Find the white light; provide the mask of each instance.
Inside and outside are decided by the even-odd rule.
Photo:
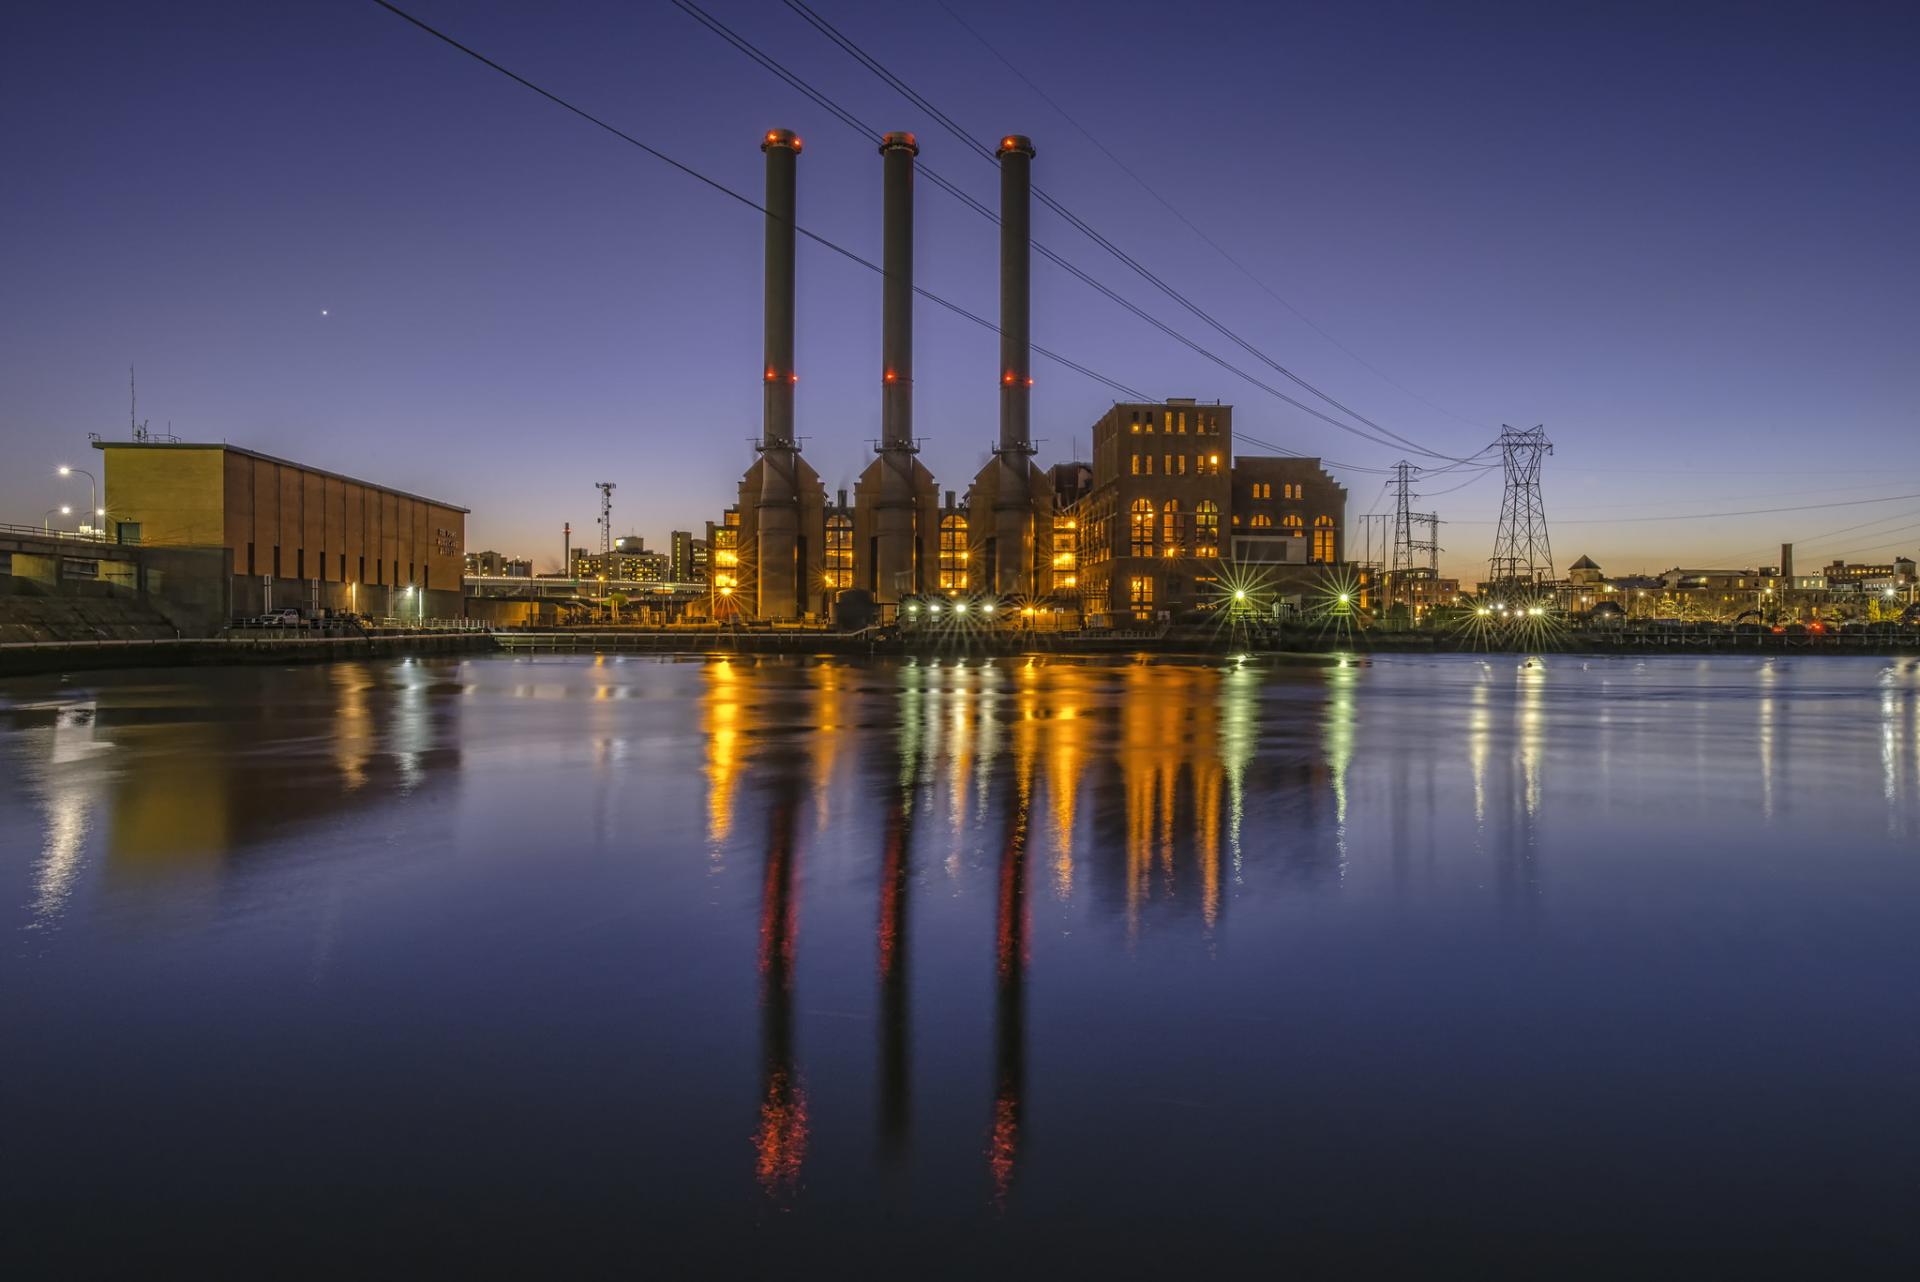
[[[962,602],[956,604],[954,608],[956,613],[963,615],[967,613],[968,607],[966,603]]]
[[[63,477],[71,475],[72,471],[71,466],[63,465],[58,468],[58,474]]]
[[[983,613],[991,615],[994,611],[994,606],[990,603],[982,606]]]
[[[1340,604],[1348,604],[1350,600],[1349,594],[1343,592],[1338,595],[1338,600]]]
[[[1234,599],[1237,601],[1244,601],[1246,598],[1246,593],[1244,589],[1236,589],[1234,592]]]

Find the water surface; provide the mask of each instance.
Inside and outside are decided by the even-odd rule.
[[[1563,1275],[1624,1269],[1863,1276],[1912,1266],[1919,1168],[1920,664],[1902,659],[1445,658],[1311,664],[507,659],[110,674],[0,686],[0,886],[10,925],[0,998],[8,1255],[41,1273],[100,1270],[613,1273],[1051,1274],[1228,1264],[1324,1275],[1496,1263]]]

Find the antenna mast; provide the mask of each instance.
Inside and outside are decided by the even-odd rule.
[[[601,509],[598,521],[601,528],[600,553],[602,559],[603,573],[607,572],[604,567],[610,564],[612,492],[617,487],[615,482],[600,482],[594,487],[601,492]]]

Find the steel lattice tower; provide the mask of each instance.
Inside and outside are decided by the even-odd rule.
[[[601,482],[594,486],[601,492],[601,511],[598,520],[600,527],[600,555],[602,559],[603,573],[611,573],[603,568],[610,564],[611,541],[611,523],[612,493],[617,483]]]
[[[1395,475],[1392,484],[1395,494],[1394,533],[1390,561],[1390,572],[1397,581],[1414,568],[1414,541],[1412,535],[1413,515],[1411,511],[1411,499],[1417,496],[1410,489],[1412,475],[1420,469],[1402,459],[1395,467]]]
[[[1488,575],[1489,585],[1535,588],[1554,577],[1554,569],[1541,489],[1543,458],[1554,450],[1542,424],[1525,430],[1505,425],[1497,444],[1503,459],[1505,488]]]

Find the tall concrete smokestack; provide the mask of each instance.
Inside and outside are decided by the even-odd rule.
[[[1036,151],[1027,136],[1004,136],[996,153],[1001,163],[1001,283],[1000,288],[1001,388],[998,456],[1001,474],[994,504],[995,547],[991,572],[993,589],[1004,595],[1028,592],[1033,517],[1029,471],[1032,448],[1030,426],[1031,353],[1030,330],[1030,249],[1031,163]]]
[[[1780,575],[1786,587],[1791,587],[1794,572],[1793,567],[1793,543],[1783,543],[1781,548],[1780,565]]]
[[[886,133],[879,148],[883,161],[883,243],[882,424],[880,485],[875,508],[875,585],[882,601],[897,601],[903,590],[910,589],[914,560],[914,457],[916,450],[912,427],[913,183],[917,143],[911,132]]]
[[[757,508],[756,569],[759,614],[763,619],[797,618],[802,597],[797,553],[799,496],[794,416],[795,247],[797,158],[803,144],[790,130],[776,129],[767,132],[761,146],[765,157],[764,320],[762,486]]]

